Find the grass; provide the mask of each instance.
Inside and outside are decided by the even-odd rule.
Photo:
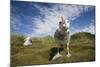
[[[11,66],[17,66],[30,65],[34,65],[47,64],[51,64],[66,63],[82,62],[95,61],[95,39],[94,35],[87,33],[78,33],[76,34],[71,37],[70,48],[70,53],[73,55],[69,58],[66,57],[64,52],[61,53],[64,54],[63,56],[58,59],[51,61],[49,61],[49,57],[51,52],[50,50],[55,47],[56,47],[56,45],[53,37],[49,36],[41,38],[33,38],[34,42],[33,42],[32,46],[24,47],[22,46],[24,37],[20,36],[15,37],[14,39],[14,36],[11,40]]]

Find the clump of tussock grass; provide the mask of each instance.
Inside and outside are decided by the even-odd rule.
[[[14,36],[12,37],[11,42],[11,66],[18,66],[29,65],[44,64],[50,64],[65,63],[80,62],[95,61],[95,35],[85,32],[79,32],[81,33],[77,33],[71,36],[70,49],[70,53],[73,55],[69,58],[67,58],[65,54],[66,53],[62,53],[65,55],[63,56],[58,59],[51,61],[49,61],[49,58],[51,51],[52,48],[56,47],[56,44],[54,38],[50,36],[48,36],[40,38],[39,37],[37,38],[33,38],[33,42],[32,46],[24,47],[23,46],[24,39],[25,37],[20,35]]]

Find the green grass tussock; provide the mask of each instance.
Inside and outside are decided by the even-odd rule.
[[[38,37],[33,37],[33,42],[32,46],[24,47],[23,45],[25,37],[26,36],[18,35],[12,35],[11,38],[11,66],[17,66],[30,65],[45,64],[50,64],[65,63],[81,62],[94,61],[95,61],[95,35],[92,34],[87,32],[81,32],[74,34],[71,36],[70,48],[70,52],[72,55],[70,58],[66,57],[64,52],[62,52],[63,56],[58,59],[51,61],[49,61],[49,56],[51,51],[49,50],[51,49],[57,46],[56,45],[54,38],[50,36],[40,37],[42,38]]]

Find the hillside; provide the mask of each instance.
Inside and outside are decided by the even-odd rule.
[[[51,52],[51,49],[56,48],[56,44],[53,37],[49,36],[40,38],[33,38],[33,42],[32,46],[26,47],[21,46],[23,45],[24,39],[26,37],[22,36],[12,36],[11,39],[11,64],[12,66],[27,65],[45,64],[50,64],[61,63],[65,63],[80,62],[94,61],[95,59],[95,35],[94,35],[90,33],[85,32],[81,32],[77,33],[71,36],[70,49],[70,53],[73,55],[69,58],[66,57],[64,52],[61,53],[65,55],[61,57],[60,58],[53,61],[49,61],[49,57]]]

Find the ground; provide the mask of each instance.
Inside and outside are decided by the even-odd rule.
[[[84,40],[83,38],[81,39],[78,34],[78,36],[76,36],[76,35],[72,37],[70,44],[70,52],[72,56],[70,58],[66,57],[65,53],[63,52],[62,51],[63,56],[57,59],[52,61],[53,60],[49,61],[50,53],[51,53],[51,49],[52,49],[57,47],[55,42],[53,41],[55,40],[49,40],[53,38],[48,37],[43,39],[33,39],[35,40],[33,44],[31,45],[33,46],[23,47],[23,45],[19,43],[20,44],[19,46],[14,44],[14,43],[19,40],[17,40],[13,42],[12,41],[11,48],[11,66],[16,66],[31,65],[35,65],[39,64],[37,65],[44,64],[54,64],[63,63],[67,63],[82,62],[95,61],[95,41],[94,39],[96,38],[92,37],[88,37],[93,39],[88,39],[87,36],[86,38],[84,37]],[[80,35],[82,36],[84,36],[83,34]],[[88,35],[86,34],[85,34],[85,36]],[[80,38],[77,38],[78,37]]]

